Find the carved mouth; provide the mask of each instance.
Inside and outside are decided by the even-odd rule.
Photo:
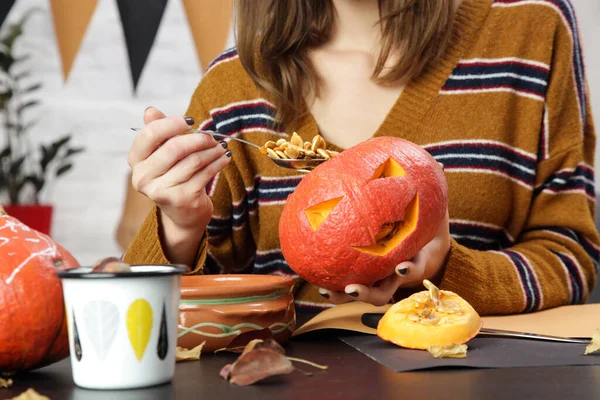
[[[367,246],[354,246],[355,250],[379,256],[384,256],[401,244],[403,240],[415,230],[417,225],[419,204],[417,193],[410,202],[406,208],[404,220],[384,223],[375,238],[375,244]]]

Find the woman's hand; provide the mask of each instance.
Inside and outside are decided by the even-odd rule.
[[[436,235],[412,260],[403,262],[396,266],[394,274],[378,282],[371,287],[358,284],[351,284],[346,287],[344,292],[333,292],[320,288],[319,292],[323,297],[328,298],[334,305],[355,300],[379,306],[387,304],[399,288],[410,288],[419,286],[426,279],[433,281],[441,273],[450,250],[449,217],[447,211],[446,216],[440,224]]]
[[[225,142],[217,142],[211,135],[197,134],[180,135],[194,125],[194,119],[190,117],[167,117],[157,109],[149,108],[144,113],[144,128],[136,135],[128,156],[128,162],[132,169],[132,184],[135,189],[145,195],[159,207],[163,238],[171,262],[190,264],[193,260],[200,239],[212,215],[213,205],[205,190],[206,184],[229,163],[231,155]]]

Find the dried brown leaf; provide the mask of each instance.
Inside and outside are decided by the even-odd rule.
[[[309,365],[322,370],[327,370],[328,368],[328,366],[319,364],[306,360],[294,357],[287,357],[290,361],[297,362]]]
[[[247,386],[271,376],[289,374],[295,370],[290,360],[282,354],[269,348],[258,348],[241,355],[231,367],[227,375],[229,382],[242,386]]]
[[[256,339],[260,339],[265,340],[270,339],[274,336],[269,328],[266,328],[258,330],[252,330],[244,332],[236,336],[229,342],[225,348],[217,350],[216,352],[225,350],[236,353],[240,353],[244,351],[245,347],[252,341]]]
[[[13,384],[13,383],[12,379],[6,379],[0,378],[0,388],[8,388],[12,386]]]
[[[600,349],[600,329],[598,329],[593,335],[590,344],[586,347],[584,355],[587,355],[596,352]]]
[[[435,345],[429,346],[428,351],[432,354],[434,358],[466,358],[467,352],[467,344],[452,344],[450,345]]]
[[[199,360],[201,356],[201,351],[205,343],[206,342],[202,342],[201,344],[197,346],[192,349],[187,349],[180,347],[176,347],[176,361],[180,361]]]
[[[29,388],[28,390],[13,398],[10,400],[51,400],[50,398],[39,394],[33,388]]]

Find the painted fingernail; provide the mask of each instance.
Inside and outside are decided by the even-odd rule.
[[[358,297],[359,294],[357,290],[355,290],[351,292],[347,292],[348,295],[355,298]]]
[[[194,125],[195,123],[195,121],[193,117],[186,117],[184,118],[186,123],[190,126]]]
[[[232,156],[232,152],[229,150],[228,149],[225,153],[226,156],[230,158]]]
[[[402,267],[404,268],[399,268],[396,270],[399,275],[405,276],[407,275],[409,271],[408,267]]]
[[[225,149],[229,146],[228,145],[226,141],[220,141],[221,146]]]
[[[325,290],[323,289],[319,289],[319,294],[326,299],[329,299],[330,297],[329,293]]]

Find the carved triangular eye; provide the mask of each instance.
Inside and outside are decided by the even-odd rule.
[[[372,180],[390,177],[396,177],[405,176],[406,172],[402,166],[398,162],[391,158],[389,158],[385,163],[381,164],[375,172],[371,179]]]
[[[316,231],[335,207],[344,197],[340,197],[338,198],[334,198],[305,209],[305,214],[312,229]]]

